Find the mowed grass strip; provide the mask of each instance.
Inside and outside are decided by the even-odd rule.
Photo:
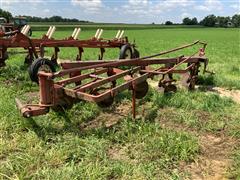
[[[95,104],[84,102],[78,103],[71,109],[61,113],[51,112],[47,115],[26,120],[21,117],[15,106],[14,97],[26,98],[26,93],[39,90],[36,84],[31,83],[27,73],[27,66],[23,65],[25,55],[11,55],[6,67],[0,69],[0,92],[1,96],[0,103],[0,175],[1,179],[13,178],[26,179],[64,179],[69,178],[74,179],[112,179],[169,179],[186,177],[187,172],[179,170],[179,163],[187,163],[195,160],[200,152],[200,145],[196,136],[190,133],[179,130],[162,127],[163,120],[181,124],[198,131],[216,134],[221,133],[229,137],[239,138],[240,120],[240,106],[229,98],[222,98],[216,94],[199,91],[193,92],[181,91],[172,95],[165,96],[152,89],[144,99],[139,101],[138,113],[143,116],[135,121],[131,119],[131,109],[119,119],[117,124],[109,127],[101,126],[82,130],[82,124],[93,121],[104,113],[111,113],[114,120],[114,114],[111,109],[101,109]],[[207,76],[208,85],[219,86],[234,89],[240,89],[240,71],[237,65],[239,54],[237,39],[239,30],[235,29],[167,29],[153,30],[126,31],[131,41],[135,39],[142,56],[151,54],[200,39],[209,43],[207,54],[210,60],[209,68],[216,72],[214,78]],[[61,49],[60,59],[75,59],[78,49]],[[238,148],[233,159],[236,164],[232,166],[230,173],[234,178],[239,176],[239,150]],[[97,59],[100,50],[87,49],[84,54],[84,60]],[[117,97],[117,103],[113,106],[121,106],[124,98],[129,104],[131,95],[125,92]],[[113,59],[118,58],[119,49],[109,49],[106,53],[106,59]],[[62,38],[70,35],[71,31],[57,31],[54,38]],[[80,35],[81,39],[90,38],[96,31],[83,31]],[[114,37],[116,31],[106,31],[104,37]],[[34,37],[39,37],[45,32],[34,32]],[[183,51],[174,55],[178,56],[191,51]],[[52,50],[48,50],[47,55],[51,55]]]

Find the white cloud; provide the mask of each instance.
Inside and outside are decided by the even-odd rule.
[[[240,2],[239,0],[239,4],[231,4],[230,6],[233,10],[234,8],[235,13],[240,14]]]
[[[230,7],[237,10],[240,10],[240,1],[239,4],[231,4]]]
[[[43,10],[45,13],[49,13],[51,11],[49,9],[45,9]]]
[[[144,5],[148,4],[148,0],[129,0],[129,4],[132,5]]]
[[[98,11],[99,10],[103,7],[102,1],[100,0],[71,0],[71,2],[74,6],[78,6],[83,9],[84,9],[85,12],[88,12],[93,13]]]
[[[219,11],[223,9],[223,4],[218,0],[205,0],[203,4],[201,5],[199,5],[195,6],[195,8],[196,10],[207,11],[209,12],[214,10],[217,11],[215,10]]]
[[[142,15],[155,16],[156,14],[160,14],[165,12],[169,12],[175,9],[183,8],[184,12],[186,8],[189,7],[195,3],[195,1],[193,0],[166,0],[158,1],[140,0],[128,0],[128,3],[122,6],[125,11],[123,12],[130,14],[138,15]]]
[[[148,13],[149,5],[149,1],[147,0],[129,0],[126,5],[125,3],[122,7],[125,10],[123,11],[125,14],[138,15],[146,15]]]
[[[37,4],[45,2],[42,0],[0,0],[0,1],[3,6],[6,5],[10,5],[18,3],[26,3]]]
[[[187,17],[192,17],[192,15],[188,13],[185,12],[181,14],[181,18],[183,19]]]

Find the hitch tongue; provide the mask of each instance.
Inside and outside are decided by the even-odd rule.
[[[20,111],[23,116],[23,117],[28,118],[32,117],[31,116],[29,112],[30,111],[32,110],[29,108],[26,107],[28,106],[23,105],[21,101],[17,98],[15,98],[15,100],[17,107]]]
[[[23,117],[28,118],[32,117],[33,116],[37,116],[45,114],[49,112],[49,107],[44,107],[40,105],[23,105],[21,101],[19,99],[15,98],[16,103],[17,107],[20,111]]]

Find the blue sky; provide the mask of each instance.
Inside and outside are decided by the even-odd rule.
[[[0,0],[1,9],[8,10],[14,14],[12,15],[26,15],[48,17],[55,15],[70,18],[77,18],[83,20],[88,20],[96,22],[105,22],[128,23],[162,23],[168,20],[175,22],[180,22],[185,17],[196,17],[201,19],[207,15],[212,14],[223,16],[232,16],[233,14],[240,13],[240,0],[121,0],[80,0],[11,0]]]

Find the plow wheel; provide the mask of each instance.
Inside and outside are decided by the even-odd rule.
[[[56,72],[56,70],[53,62],[49,60],[44,58],[39,58],[41,59],[36,59],[29,68],[29,75],[32,81],[38,83],[38,72],[42,71],[50,73],[55,72]]]
[[[128,44],[126,44],[122,46],[120,52],[119,58],[120,60],[123,59],[132,59],[133,57],[133,52],[131,46]],[[125,70],[129,68],[128,66],[120,66],[119,68],[123,70]]]
[[[72,98],[66,97],[62,97],[62,98],[58,100],[58,105],[56,105],[52,107],[51,107],[53,111],[57,112],[61,112],[67,109],[71,109],[73,105],[74,101],[73,103],[74,100]]]
[[[119,59],[132,59],[133,58],[133,54],[131,46],[128,44],[126,44],[122,46],[120,52]]]
[[[110,96],[108,97],[103,100],[99,102],[97,102],[97,105],[102,108],[106,108],[112,105],[114,101],[114,97]],[[93,90],[92,89],[91,94],[95,95],[99,95],[100,93],[98,92],[104,88],[97,88]]]
[[[146,96],[147,93],[149,89],[149,86],[147,82],[148,81],[144,81],[139,84],[137,84],[135,88],[136,96],[137,99],[141,99]]]

